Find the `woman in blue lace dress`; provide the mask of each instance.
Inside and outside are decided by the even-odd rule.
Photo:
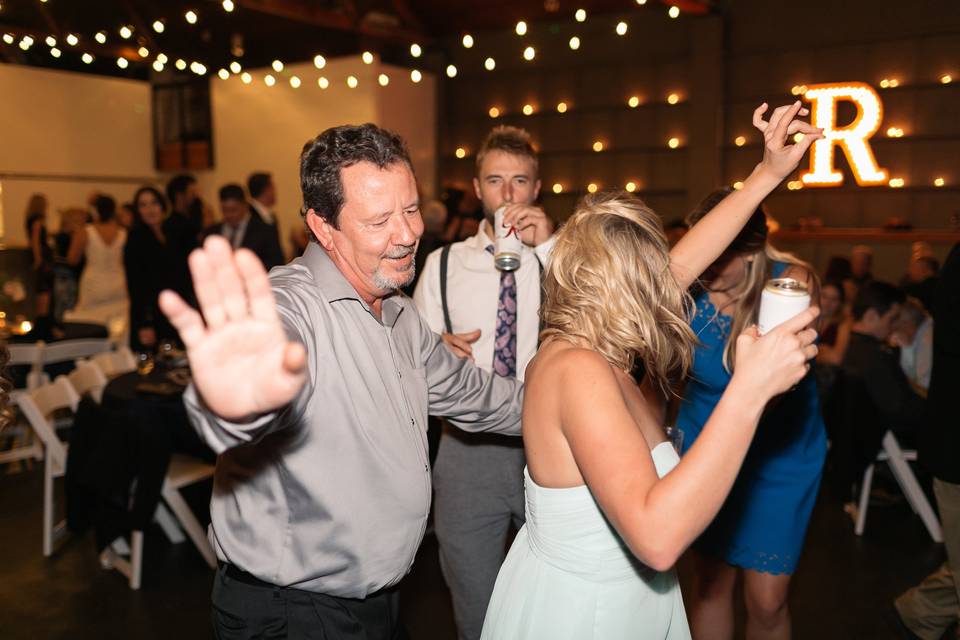
[[[793,390],[768,405],[735,484],[718,515],[693,546],[697,578],[690,609],[691,631],[698,640],[733,638],[733,601],[737,572],[743,569],[747,619],[747,638],[790,638],[790,619],[787,601],[791,577],[795,570],[819,486],[827,443],[812,371]],[[812,300],[819,300],[814,270],[793,256],[779,252],[768,243],[766,217],[761,206],[727,250],[703,275],[698,290],[693,291],[695,306],[692,327],[699,341],[677,422],[684,434],[684,447],[692,446],[730,381],[737,335],[756,322],[763,287],[770,278],[791,277],[809,285]],[[732,192],[725,189],[712,193],[688,219],[692,225]]]

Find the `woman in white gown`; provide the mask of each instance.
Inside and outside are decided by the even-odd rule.
[[[65,319],[77,322],[90,322],[106,326],[111,337],[120,339],[126,333],[129,313],[129,306],[123,261],[123,252],[127,237],[126,230],[116,221],[116,204],[112,197],[99,195],[94,203],[100,220],[79,229],[73,236],[66,260],[75,266],[86,257],[86,265],[80,278],[77,305],[64,315]]]
[[[775,110],[768,124],[762,120],[766,104],[755,112],[754,123],[766,136],[765,156],[743,186],[701,221],[670,251],[658,216],[637,199],[626,193],[587,198],[559,233],[545,276],[542,346],[527,370],[522,429],[528,467],[526,475],[526,524],[518,534],[501,569],[481,633],[484,640],[688,639],[690,634],[673,566],[678,557],[715,516],[735,480],[766,402],[801,380],[816,352],[812,323],[818,310],[810,309],[761,338],[752,327],[739,338],[733,379],[700,436],[681,462],[667,442],[654,410],[630,374],[641,369],[652,386],[664,390],[691,366],[695,339],[685,317],[690,304],[686,290],[735,237],[758,205],[794,168],[821,131],[794,118],[805,114],[798,103]],[[786,145],[787,138],[798,131],[807,134],[799,144]]]

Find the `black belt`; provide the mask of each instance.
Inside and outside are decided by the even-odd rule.
[[[262,580],[230,563],[221,562],[220,567],[223,571],[224,575],[235,581],[252,586],[270,588],[277,587],[273,584]]]

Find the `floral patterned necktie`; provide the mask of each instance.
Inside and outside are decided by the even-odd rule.
[[[517,292],[515,271],[502,271],[500,285],[493,359],[493,369],[496,374],[505,377],[512,377],[516,376],[517,308]],[[494,253],[494,245],[489,245],[486,249],[490,254]]]

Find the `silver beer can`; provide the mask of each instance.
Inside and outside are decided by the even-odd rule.
[[[519,269],[522,243],[517,228],[512,226],[508,228],[503,225],[504,214],[507,207],[505,205],[500,207],[495,211],[494,230],[494,260],[496,268],[502,271],[511,271]]]
[[[801,313],[810,306],[810,295],[807,286],[803,283],[791,278],[770,279],[762,291],[758,322],[759,335],[764,335],[772,330],[777,326]]]

